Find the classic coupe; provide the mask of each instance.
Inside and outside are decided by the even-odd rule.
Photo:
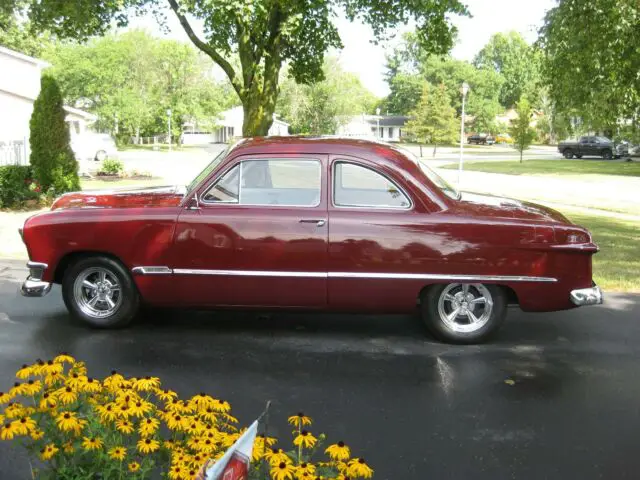
[[[132,321],[141,306],[279,308],[352,312],[409,313],[418,310],[431,333],[443,342],[474,343],[485,340],[502,325],[508,304],[518,305],[523,311],[548,312],[602,302],[602,292],[592,281],[592,255],[599,250],[589,232],[550,208],[511,199],[458,192],[412,154],[389,144],[353,139],[294,137],[244,139],[219,154],[188,186],[68,193],[57,199],[49,211],[28,218],[21,232],[29,253],[29,276],[20,289],[25,296],[47,295],[53,283],[61,284],[63,299],[71,315],[95,327],[121,327]]]

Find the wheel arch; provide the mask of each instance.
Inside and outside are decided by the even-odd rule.
[[[69,252],[62,257],[57,263],[53,277],[53,283],[61,284],[65,273],[71,265],[81,259],[91,257],[97,257],[99,256],[109,258],[119,263],[125,271],[129,272],[129,268],[125,264],[120,258],[112,253],[105,251],[82,250],[78,251]]]

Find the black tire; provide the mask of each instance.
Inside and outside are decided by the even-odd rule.
[[[455,344],[475,344],[484,342],[492,336],[502,325],[506,317],[507,299],[503,289],[499,286],[484,284],[475,284],[469,285],[470,291],[475,289],[480,294],[479,288],[484,288],[489,293],[492,307],[487,315],[488,319],[479,327],[472,331],[457,331],[449,327],[441,317],[439,310],[440,299],[446,292],[452,292],[462,288],[462,284],[449,284],[447,285],[435,285],[427,289],[423,294],[421,300],[421,313],[422,319],[430,333],[440,341]],[[478,314],[479,310],[474,312]]]
[[[573,151],[569,149],[568,149],[564,151],[563,154],[566,159],[572,159],[574,155]]]
[[[575,155],[576,158],[579,159],[583,158],[583,155],[579,154],[581,155]]]
[[[105,151],[103,150],[99,150],[96,154],[94,158],[95,161],[104,161],[107,157],[107,155]]]
[[[611,150],[609,149],[607,149],[602,152],[602,158],[607,160],[611,160],[613,158],[613,154]]]
[[[127,270],[117,261],[105,256],[93,256],[82,258],[68,267],[65,272],[62,284],[62,293],[64,302],[69,312],[73,318],[95,328],[120,328],[129,325],[135,317],[140,307],[140,300],[137,288]],[[76,292],[76,280],[93,270],[100,272],[107,272],[108,278],[114,281],[108,284],[118,285],[119,289],[115,291],[116,304],[112,312],[103,317],[93,316],[87,312],[88,306],[84,305],[84,311]],[[81,290],[84,294],[91,295],[85,290]]]

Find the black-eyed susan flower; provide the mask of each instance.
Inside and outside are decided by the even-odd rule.
[[[296,470],[296,474],[300,476],[304,474],[306,474],[306,476],[310,476],[314,475],[316,471],[316,467],[313,463],[304,462],[299,465],[298,466]]]
[[[271,468],[270,472],[273,480],[293,480],[296,471],[296,467],[289,463],[281,462]]]
[[[292,461],[288,455],[280,448],[274,448],[268,449],[265,453],[265,457],[271,466],[277,465],[282,462],[287,463],[292,463]]]
[[[316,444],[317,440],[311,433],[303,429],[293,440],[294,445],[299,446],[306,448],[312,448]]]
[[[55,395],[56,399],[63,405],[68,405],[77,401],[77,394],[70,385],[56,390]]]
[[[134,430],[134,426],[132,422],[128,420],[124,419],[121,419],[116,421],[116,427],[119,432],[126,434],[131,434]]]
[[[349,459],[350,455],[350,449],[344,442],[340,441],[337,443],[329,446],[325,451],[329,456],[333,460],[345,461]]]
[[[13,397],[13,396],[8,393],[0,391],[0,405],[5,404],[11,401]]]
[[[74,431],[78,432],[80,430],[86,425],[86,421],[78,418],[76,413],[67,411],[65,412],[60,412],[56,418],[56,424],[59,430],[67,432],[70,431]]]
[[[133,473],[138,472],[140,469],[140,464],[134,461],[128,464],[128,470]]]
[[[60,382],[64,380],[64,378],[62,374],[54,371],[47,375],[46,375],[44,379],[45,385],[49,387],[57,385]]]
[[[41,366],[40,370],[41,374],[47,375],[51,375],[54,371],[57,374],[62,374],[64,368],[62,364],[58,363],[54,363],[53,360],[48,360],[45,364]]]
[[[168,476],[171,480],[183,480],[187,478],[187,469],[180,465],[174,465],[169,469]]]
[[[8,392],[11,397],[16,397],[25,394],[26,383],[16,382],[15,382]]]
[[[183,426],[183,418],[180,414],[175,413],[171,415],[169,415],[166,419],[166,423],[168,428],[175,431],[178,430],[182,430]]]
[[[121,382],[125,380],[123,376],[118,373],[113,369],[110,376],[106,377],[103,382],[104,386],[110,391],[114,391],[118,389]]]
[[[45,433],[44,432],[44,431],[39,429],[35,429],[30,432],[30,436],[32,440],[37,441],[43,438]]]
[[[83,437],[82,446],[84,450],[89,451],[98,450],[103,447],[103,440],[99,437]]]
[[[39,408],[41,411],[45,411],[54,408],[57,404],[57,402],[55,398],[51,393],[47,392],[45,392],[42,396],[39,402]]]
[[[116,420],[116,416],[115,405],[112,403],[108,403],[104,405],[97,405],[96,410],[100,417],[100,421],[103,423],[112,422]]]
[[[114,460],[121,461],[125,460],[126,454],[126,448],[122,446],[118,446],[111,448],[108,452],[109,457]]]
[[[82,390],[83,387],[87,380],[87,377],[76,372],[71,372],[68,376],[66,380],[66,385],[71,388],[75,390]]]
[[[373,470],[367,464],[363,458],[354,458],[348,462],[347,467],[347,474],[352,477],[371,478],[373,474]]]
[[[73,364],[77,361],[73,357],[65,352],[63,352],[54,358],[53,362],[56,363],[64,363]]]
[[[24,364],[16,373],[16,378],[23,380],[25,380],[34,374],[34,367],[26,364]]]
[[[208,395],[204,393],[199,393],[191,398],[188,403],[196,409],[199,410],[206,410],[207,408],[212,406],[214,402],[213,398]]]
[[[157,389],[160,387],[160,379],[157,377],[146,376],[146,377],[136,380],[133,384],[133,389],[140,391],[149,391]]]
[[[176,392],[169,390],[155,389],[155,393],[158,399],[164,402],[166,402],[170,401],[178,396]]]
[[[16,423],[20,435],[26,435],[36,429],[36,423],[30,416],[25,416],[11,423]]]
[[[142,438],[137,443],[137,448],[140,453],[145,454],[151,453],[159,449],[160,445],[158,441],[154,439],[148,438]]]
[[[125,419],[127,419],[132,416],[132,411],[129,405],[121,403],[122,404],[116,404],[114,408],[116,413],[117,417]]]
[[[73,444],[70,440],[62,445],[63,451],[63,452],[67,454],[71,454],[75,452],[75,449]]]
[[[43,461],[47,461],[51,459],[59,450],[54,444],[48,444],[42,449],[40,453],[40,457]]]
[[[192,435],[198,435],[204,431],[203,425],[198,421],[192,417],[190,418],[185,418],[183,422],[183,429],[187,434]]]
[[[288,418],[288,422],[292,425],[298,428],[303,427],[301,426],[311,425],[312,423],[312,419],[304,414],[303,412],[299,412],[298,414],[291,416]]]
[[[131,415],[139,418],[150,412],[153,408],[153,405],[149,402],[139,399],[136,401],[131,403],[130,407]]]
[[[16,436],[20,435],[19,431],[19,427],[13,422],[8,422],[4,421],[6,422],[0,427],[0,440],[12,440]]]
[[[226,422],[234,423],[238,423],[238,419],[235,417],[227,413],[223,413],[225,414],[222,414],[223,417]]]
[[[40,380],[36,380],[30,379],[23,385],[23,395],[28,396],[33,396],[40,392],[42,388],[42,384]]]
[[[208,438],[202,440],[199,445],[199,451],[209,455],[213,453],[216,449],[216,443],[212,440]]]
[[[85,382],[79,385],[79,390],[83,392],[92,393],[97,393],[102,390],[102,386],[100,382],[94,378],[88,377]]]
[[[163,443],[163,448],[164,448],[171,451],[172,450],[176,447],[176,442],[172,439],[166,439]]]
[[[215,411],[221,413],[226,413],[230,411],[231,407],[228,401],[217,399],[213,399],[213,403],[211,404],[211,408]]]
[[[153,435],[157,430],[161,422],[155,418],[144,418],[140,423],[138,430],[140,436],[145,437]]]

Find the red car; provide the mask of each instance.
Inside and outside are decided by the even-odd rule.
[[[62,285],[62,296],[71,314],[95,327],[117,327],[129,324],[142,304],[154,306],[282,308],[383,313],[410,313],[418,307],[429,330],[443,342],[474,343],[485,339],[502,325],[508,304],[518,304],[523,311],[547,312],[603,302],[600,289],[592,282],[592,256],[598,249],[587,230],[575,225],[555,210],[533,204],[485,195],[459,193],[411,154],[391,145],[359,140],[287,137],[246,139],[222,152],[188,186],[117,191],[90,191],[66,194],[56,200],[50,211],[27,219],[22,234],[30,256],[30,275],[21,288],[25,296],[44,296],[54,282]]]

